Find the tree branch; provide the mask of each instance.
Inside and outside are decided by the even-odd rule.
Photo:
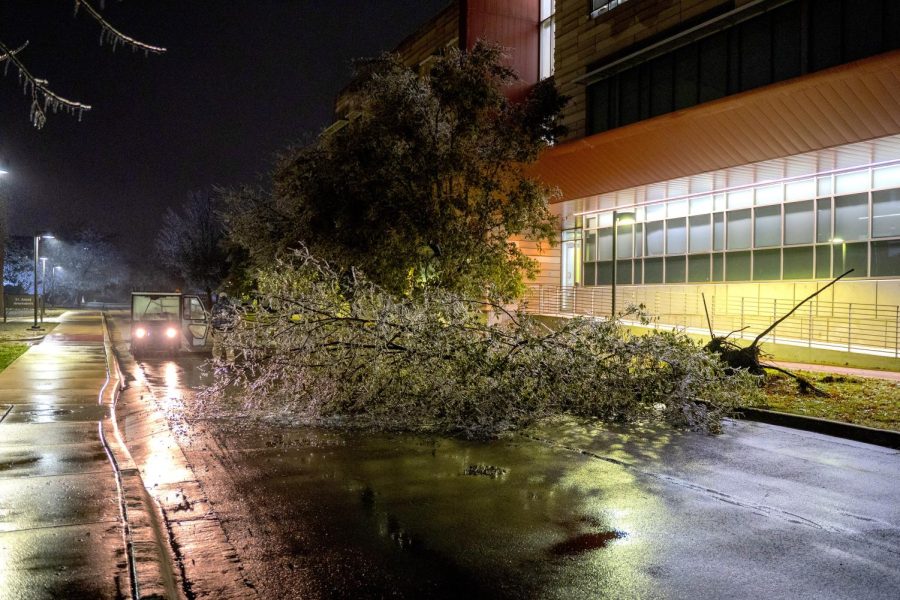
[[[7,60],[6,69],[11,63],[18,71],[20,81],[24,81],[23,93],[31,96],[30,119],[37,129],[41,129],[46,124],[46,112],[49,107],[55,112],[62,110],[73,115],[77,115],[80,122],[83,112],[91,110],[89,105],[60,96],[48,88],[48,81],[37,77],[32,74],[18,57],[17,54],[25,45],[14,51],[9,49],[4,43],[0,41],[0,53],[2,53],[2,60]]]
[[[150,53],[161,54],[166,52],[166,48],[152,45],[145,43],[125,34],[116,28],[108,21],[86,0],[75,0],[74,8],[76,16],[80,7],[101,26],[101,30],[100,43],[109,42],[112,46],[113,50],[120,44],[131,47],[133,51],[143,50],[146,55]]]

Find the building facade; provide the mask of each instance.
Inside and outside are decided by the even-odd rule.
[[[755,331],[840,274],[853,270],[784,328],[785,342],[897,356],[900,295],[900,51],[900,3],[882,0],[556,0],[555,79],[560,90],[572,98],[562,117],[570,136],[543,155],[536,172],[563,192],[554,206],[563,232],[558,283],[533,292],[530,301],[548,312],[608,313],[615,264],[618,306],[641,301],[669,323],[705,329],[707,311],[718,329]]]
[[[839,275],[850,272],[778,328],[772,340],[817,351],[855,352],[900,359],[900,33],[900,3],[895,0],[456,0],[394,49],[410,67],[426,74],[431,61],[449,45],[468,49],[480,38],[504,45],[523,82],[509,91],[511,97],[523,97],[534,83],[552,74],[559,90],[572,99],[561,117],[568,136],[543,154],[533,172],[561,191],[551,206],[559,219],[561,244],[552,250],[516,240],[542,267],[527,300],[530,309],[542,312],[610,315],[613,286],[619,307],[641,302],[665,324],[722,332],[744,330],[750,336]],[[336,107],[337,127],[353,110],[339,99]]]

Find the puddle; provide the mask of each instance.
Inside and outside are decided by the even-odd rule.
[[[581,554],[594,550],[603,548],[613,541],[624,538],[626,534],[620,531],[606,531],[597,533],[587,533],[574,536],[551,547],[549,551],[551,555],[560,556],[569,556]]]
[[[27,467],[36,464],[40,461],[40,457],[34,456],[30,457],[4,461],[0,461],[0,471],[7,471],[15,469]]]
[[[39,424],[55,422],[61,417],[72,414],[74,411],[70,409],[50,408],[39,408],[30,410],[16,411],[16,416],[21,418],[28,423]]]

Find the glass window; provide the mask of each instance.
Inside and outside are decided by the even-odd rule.
[[[699,53],[700,67],[699,101],[704,102],[723,97],[727,94],[728,54],[728,33],[724,31],[700,40],[700,49]]]
[[[868,170],[841,174],[835,176],[835,194],[848,194],[856,192],[861,192],[869,189],[870,181]]]
[[[831,198],[822,198],[817,201],[816,232],[816,242],[829,242],[832,238],[831,200]]]
[[[780,184],[760,188],[756,190],[756,205],[768,205],[782,202],[784,198],[784,193],[781,185]]]
[[[833,268],[834,276],[837,276],[851,269],[854,271],[846,277],[857,278],[867,276],[868,256],[868,245],[865,241],[861,243],[852,243],[832,244],[833,256]]]
[[[721,252],[713,255],[712,266],[712,281],[723,281],[724,277],[724,256]]]
[[[731,211],[727,213],[727,246],[728,250],[735,249],[751,248],[751,210],[747,210]]]
[[[691,253],[698,252],[707,252],[711,250],[712,242],[712,232],[710,222],[710,215],[707,214],[703,215],[689,217],[689,249]]]
[[[626,225],[619,225],[617,233],[617,249],[616,253],[618,258],[630,258],[632,255],[633,233],[633,226],[630,224]]]
[[[724,217],[724,213],[717,213],[713,215],[713,225],[714,233],[713,237],[714,241],[713,248],[715,250],[725,250],[725,236]]]
[[[667,221],[667,233],[666,254],[681,254],[686,252],[686,243],[687,239],[686,226],[686,218],[679,218],[677,219],[671,219]]]
[[[873,172],[873,189],[880,189],[885,188],[900,187],[900,165],[876,169]]]
[[[754,239],[754,247],[781,246],[781,226],[782,222],[781,211],[781,205],[773,206],[760,207],[755,210]]]
[[[690,44],[675,50],[675,73],[674,106],[675,110],[695,105],[698,101],[698,44]]]
[[[650,116],[656,116],[673,111],[674,81],[674,64],[673,53],[669,52],[650,61],[647,65],[650,75],[651,92],[650,97]]]
[[[830,244],[826,245],[817,245],[815,248],[815,275],[817,279],[827,279],[831,277],[831,259],[832,249]]]
[[[555,0],[541,0],[540,15],[541,20],[540,29],[540,78],[544,79],[553,75],[554,69],[555,39],[555,21],[554,17],[555,7]]]
[[[781,280],[781,249],[770,249],[768,250],[758,250],[754,251],[753,260],[753,279],[762,281]]]
[[[642,282],[643,271],[642,267],[644,263],[639,259],[633,261],[634,273],[634,282],[638,284]]]
[[[613,9],[627,1],[625,0],[591,0],[591,17],[597,17]]]
[[[586,231],[584,239],[584,258],[585,262],[592,262],[597,260],[597,235],[596,231]]]
[[[787,280],[806,279],[811,279],[813,276],[813,258],[814,254],[812,245],[811,246],[783,248],[783,279]]]
[[[872,233],[872,237],[895,237],[900,236],[900,189],[887,190],[877,191],[872,193],[872,210],[873,214]]]
[[[868,238],[868,194],[855,194],[835,198],[835,239],[846,241],[864,240]]]
[[[799,181],[788,183],[785,190],[785,200],[790,201],[808,199],[814,198],[816,195],[816,179],[809,179],[807,180]]]
[[[619,260],[616,265],[617,271],[617,283],[622,284],[632,284],[632,260]]]
[[[667,203],[667,217],[672,218],[683,217],[687,215],[688,205],[686,200],[680,200]]]
[[[646,247],[646,251],[647,255],[662,255],[664,252],[664,223],[660,221],[645,223]]]
[[[701,196],[690,199],[690,215],[703,215],[713,212],[713,196]]]
[[[662,220],[666,217],[665,213],[666,207],[665,203],[657,203],[646,206],[646,221],[653,221]]]
[[[589,286],[596,285],[596,263],[592,262],[586,262],[584,265],[583,275],[584,277],[584,285]]]
[[[726,210],[727,205],[726,198],[725,194],[717,194],[713,196],[714,200],[714,211],[722,211]]]
[[[684,256],[677,256],[673,257],[666,257],[665,262],[665,279],[666,283],[681,283],[685,282],[685,275],[686,261]]]
[[[888,241],[876,241],[872,243],[872,276],[895,276],[900,275],[900,240],[890,240]]]
[[[732,252],[726,253],[726,267],[725,272],[727,281],[749,281],[751,278],[751,252],[747,251],[741,252]]]
[[[597,256],[598,260],[608,260],[612,258],[612,228],[605,228],[598,230],[598,254]]]
[[[813,242],[814,228],[814,212],[813,201],[809,201],[790,203],[784,205],[784,242],[787,245],[800,244],[808,244]]]
[[[643,256],[643,224],[637,222],[634,226],[634,253],[635,257],[639,257]]]
[[[612,261],[601,261],[597,263],[597,285],[610,285],[612,281]]]
[[[727,198],[727,203],[728,209],[744,208],[752,206],[754,194],[752,189],[738,190],[740,191],[729,192]]]
[[[584,228],[589,229],[593,229],[597,227],[597,218],[594,216],[590,217],[586,217],[585,219],[585,223]]]
[[[688,257],[688,282],[706,282],[710,281],[710,254],[697,254]]]
[[[738,62],[741,86],[741,91],[755,88],[772,82],[771,68],[772,64],[771,30],[769,24],[769,19],[754,18],[746,21],[735,27],[739,44]]]
[[[818,193],[819,196],[830,196],[832,193],[832,176],[828,175],[819,178],[817,183]]]
[[[644,284],[663,283],[663,258],[648,258],[644,260]]]

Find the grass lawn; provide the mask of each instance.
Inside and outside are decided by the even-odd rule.
[[[4,369],[29,348],[31,342],[37,342],[45,335],[56,327],[56,323],[45,322],[42,326],[42,331],[30,331],[31,322],[15,321],[4,323],[0,322],[0,372]]]
[[[23,343],[6,342],[4,343],[0,343],[0,372],[4,369],[29,348],[29,344]]]
[[[764,391],[765,401],[757,407],[795,414],[822,418],[876,428],[900,431],[900,382],[879,379],[800,371],[795,371],[829,394],[828,399],[810,394],[800,394],[796,381],[782,374],[770,372]]]

